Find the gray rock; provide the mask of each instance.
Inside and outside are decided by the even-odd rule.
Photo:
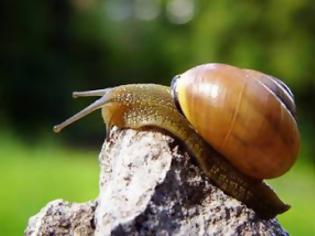
[[[259,219],[253,211],[237,200],[225,194],[211,183],[196,164],[194,158],[186,153],[184,147],[180,146],[174,139],[161,132],[150,130],[145,131],[123,130],[112,128],[110,137],[104,144],[99,157],[101,169],[100,180],[100,194],[96,201],[83,204],[69,203],[58,200],[51,202],[35,216],[31,217],[24,235],[93,235],[154,235],[287,235],[276,219],[266,220]]]
[[[75,203],[70,203],[59,199],[53,201],[49,203],[37,214],[29,219],[28,226],[25,231],[25,235],[29,236],[34,235],[38,235],[42,236],[47,235],[74,235],[78,236],[89,235],[93,235],[95,229],[94,220],[94,215],[97,202],[89,202],[81,204]]]

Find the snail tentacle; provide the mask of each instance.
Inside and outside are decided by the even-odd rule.
[[[73,98],[83,97],[100,96],[104,96],[104,95],[112,90],[112,88],[108,88],[104,89],[101,89],[85,91],[74,91],[72,94]]]
[[[110,101],[110,96],[108,96],[109,94],[107,93],[102,97],[91,104],[87,107],[76,114],[69,118],[63,122],[53,127],[53,131],[56,133],[58,133],[63,129],[71,124],[87,115],[100,108]]]

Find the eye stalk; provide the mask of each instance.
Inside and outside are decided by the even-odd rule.
[[[98,109],[99,109],[109,101],[109,92],[113,89],[109,88],[106,88],[108,89],[103,89],[87,91],[77,91],[72,94],[73,98],[83,97],[100,96],[101,96],[101,98],[97,100],[84,109],[79,112],[66,120],[63,122],[53,127],[53,132],[58,133],[63,129],[73,123],[87,115]]]

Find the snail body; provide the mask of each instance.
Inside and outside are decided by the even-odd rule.
[[[271,218],[289,209],[289,206],[282,202],[274,192],[260,179],[254,178],[245,173],[242,173],[238,167],[226,160],[222,154],[213,148],[211,144],[200,136],[200,132],[195,130],[196,128],[183,115],[178,112],[171,94],[175,92],[168,87],[154,84],[130,84],[107,89],[72,93],[74,97],[93,96],[100,96],[102,97],[83,110],[54,128],[54,132],[59,132],[65,127],[86,115],[98,109],[102,109],[102,115],[108,132],[113,125],[123,128],[130,128],[137,129],[145,127],[155,127],[164,129],[183,142],[196,159],[199,165],[206,175],[220,188],[226,193],[241,201],[251,208],[255,210],[258,215],[263,218]]]

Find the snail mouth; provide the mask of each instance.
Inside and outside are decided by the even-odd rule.
[[[174,76],[171,82],[171,95],[173,99],[175,105],[178,111],[182,114],[183,114],[183,113],[182,109],[178,100],[177,89],[177,82],[179,81],[177,81],[180,77],[180,75],[176,75],[175,78]]]

